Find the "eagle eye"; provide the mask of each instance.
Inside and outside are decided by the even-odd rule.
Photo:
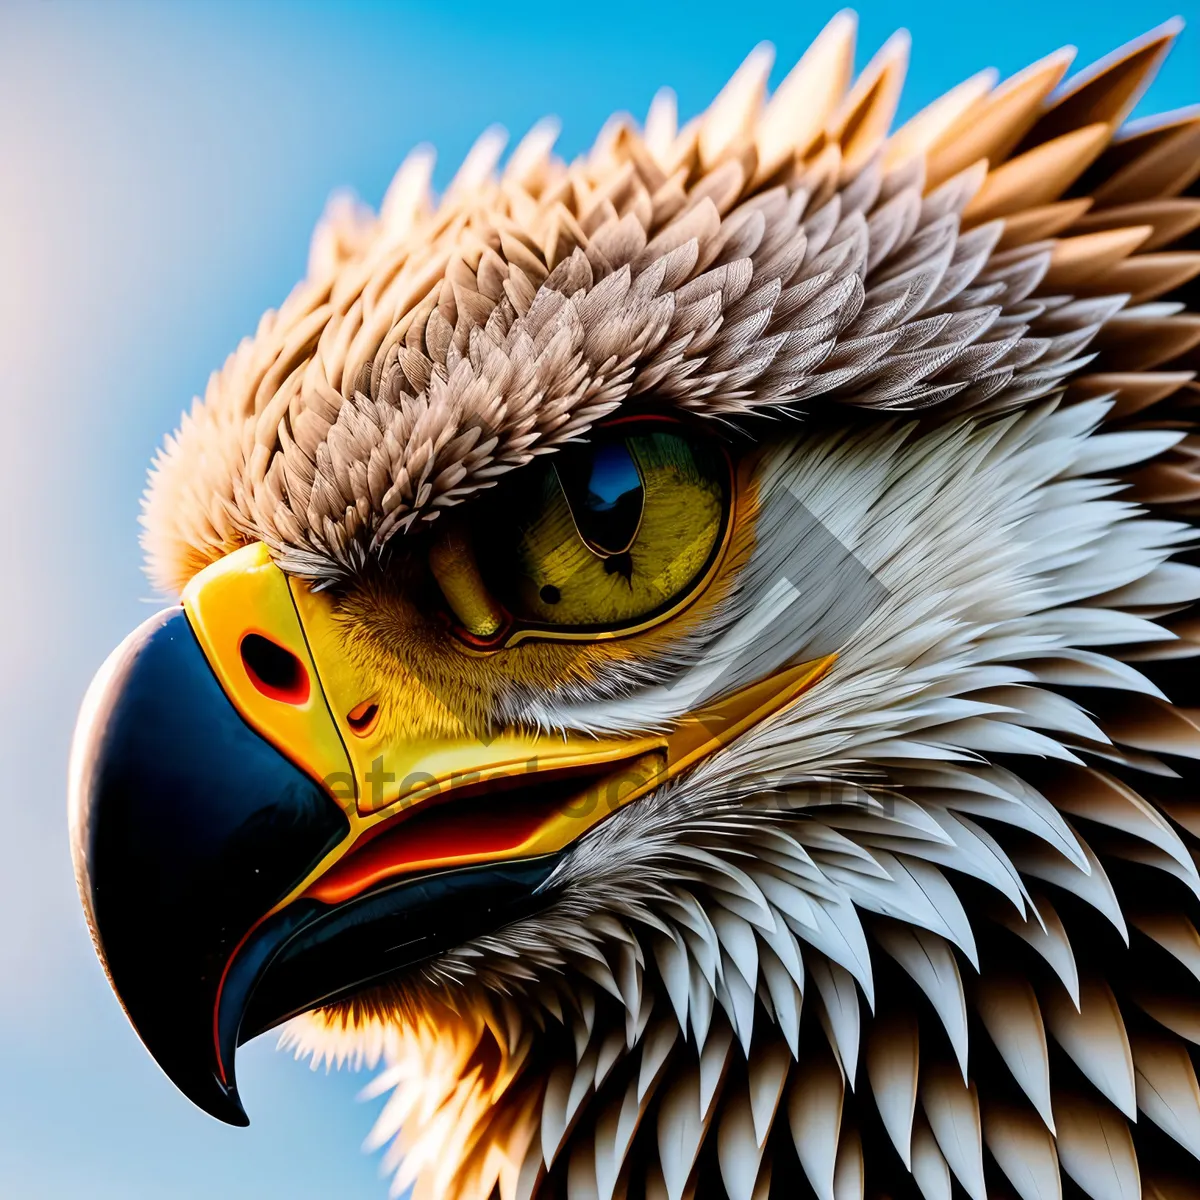
[[[573,446],[519,472],[505,488],[488,499],[474,524],[473,539],[483,582],[510,615],[517,636],[591,636],[634,631],[669,615],[699,591],[719,559],[729,526],[733,492],[731,462],[721,445],[681,424],[635,420],[600,429],[584,444]]]

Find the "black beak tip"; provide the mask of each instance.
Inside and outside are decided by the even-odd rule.
[[[249,1126],[250,1121],[242,1102],[236,1082],[232,1077],[223,1081],[214,1070],[195,1070],[193,1064],[164,1062],[152,1053],[151,1057],[159,1063],[170,1081],[184,1096],[209,1116],[225,1125],[242,1128]]]
[[[224,693],[180,607],[149,618],[108,658],[86,695],[71,752],[69,816],[76,879],[96,952],[124,1009],[147,1049],[176,1086],[205,1112],[232,1126],[249,1124],[232,1073],[242,1013],[256,982],[256,971],[232,970],[238,946],[256,923],[348,830],[347,818],[320,786],[250,728]]]
[[[217,1087],[202,1099],[192,1096],[193,1101],[212,1117],[230,1126],[244,1128],[250,1124],[235,1084],[223,1085],[218,1082]]]

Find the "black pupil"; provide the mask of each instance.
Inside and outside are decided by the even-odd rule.
[[[579,533],[592,551],[604,557],[625,553],[633,543],[640,524],[644,500],[644,490],[640,474],[626,442],[601,443],[554,466]]]

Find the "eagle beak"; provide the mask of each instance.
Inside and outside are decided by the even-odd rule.
[[[75,875],[94,944],[120,1002],[150,1053],[181,1090],[209,1114],[232,1124],[247,1124],[233,1073],[237,1046],[291,1017],[346,997],[455,945],[492,931],[543,904],[564,850],[609,813],[652,790],[795,699],[827,672],[833,657],[798,665],[685,718],[663,734],[623,738],[552,738],[510,731],[488,739],[462,725],[459,733],[392,744],[368,682],[348,656],[332,601],[280,572],[261,543],[232,553],[198,574],[177,606],[144,621],[106,661],[85,696],[72,748],[69,807]],[[442,701],[414,678],[402,702],[429,707]]]

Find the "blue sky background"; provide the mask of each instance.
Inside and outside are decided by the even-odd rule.
[[[151,610],[137,547],[137,506],[148,458],[210,372],[302,273],[310,230],[330,191],[347,185],[375,205],[403,154],[422,139],[438,145],[443,183],[476,135],[496,120],[518,136],[545,112],[563,118],[562,152],[579,153],[614,108],[643,113],[659,85],[673,85],[686,116],[701,109],[758,40],[775,41],[782,75],[835,9],[797,2],[534,4],[224,3],[0,0],[0,697],[0,1196],[23,1200],[359,1199],[386,1195],[375,1161],[359,1151],[376,1107],[354,1101],[364,1077],[316,1074],[275,1052],[269,1036],[243,1050],[238,1072],[252,1127],[227,1130],[189,1105],[156,1070],[125,1021],[91,952],[75,896],[65,834],[65,759],[74,712],[89,677],[118,639]],[[861,64],[898,24],[914,33],[913,62],[901,118],[985,65],[1010,73],[1064,43],[1079,45],[1082,65],[1177,12],[1200,26],[1200,0],[1011,0],[996,4],[871,0],[861,5]],[[1200,100],[1200,27],[1185,33],[1141,111],[1165,110]]]

